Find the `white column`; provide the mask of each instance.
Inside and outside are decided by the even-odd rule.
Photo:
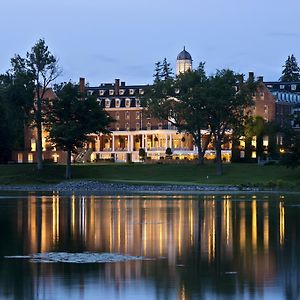
[[[170,136],[169,144],[169,148],[172,148],[172,134],[170,134],[169,138]]]
[[[167,149],[168,146],[168,135],[167,133],[165,139],[166,139],[165,143]]]
[[[131,141],[130,135],[128,135],[127,138],[127,150],[130,151]]]
[[[115,149],[115,142],[114,133],[112,136],[112,150],[114,153]]]
[[[131,136],[131,144],[130,151],[133,152],[134,146],[134,141],[135,139],[133,133]]]
[[[145,136],[146,135],[142,134],[142,148],[145,148]]]

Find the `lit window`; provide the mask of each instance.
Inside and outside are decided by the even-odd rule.
[[[53,160],[53,162],[57,163],[58,161],[59,156],[56,152],[53,156],[52,154]]]
[[[264,105],[264,113],[267,114],[268,112],[268,106],[266,105]]]
[[[254,136],[252,137],[251,146],[252,146],[256,148],[256,136]]]
[[[130,119],[130,114],[127,110],[125,113],[125,119],[128,120]]]
[[[130,107],[130,101],[131,103],[130,99],[126,98],[128,99],[125,99],[125,105],[126,107]]]
[[[124,95],[125,91],[124,89],[120,89],[119,92],[120,95]]]
[[[252,151],[252,155],[251,156],[252,158],[256,158],[256,151]]]
[[[297,89],[297,86],[294,84],[291,85],[291,90],[294,91]]]
[[[158,129],[162,129],[162,125],[163,127],[162,123],[158,123]]]
[[[114,90],[112,88],[110,91],[109,89],[109,94],[110,96],[114,95]]]
[[[269,137],[268,136],[264,136],[263,139],[263,146],[266,147],[268,146],[269,142]]]
[[[28,163],[32,163],[33,161],[33,155],[34,154],[30,153],[28,155]]]
[[[99,95],[102,96],[104,95],[105,91],[106,90],[99,90]]]
[[[139,89],[139,94],[143,95],[144,94],[144,90],[143,89]]]
[[[130,129],[130,127],[128,121],[125,125],[125,128],[128,132]]]
[[[140,100],[138,99],[136,99],[136,107],[140,107]]]
[[[116,99],[115,101],[115,105],[118,109],[120,106],[121,100],[120,99]]]
[[[116,123],[115,127],[117,132],[118,131],[120,130],[120,124],[118,123]]]
[[[105,107],[108,108],[110,107],[110,99],[106,99],[105,102]]]
[[[115,117],[116,120],[119,120],[120,118],[119,112],[116,112]]]
[[[147,124],[147,130],[151,130],[151,123],[149,121]]]
[[[136,119],[140,119],[140,112],[138,110],[136,113]]]
[[[35,152],[36,150],[36,141],[33,137],[31,140],[31,151]]]
[[[241,151],[240,152],[240,158],[244,158],[245,156],[245,151],[243,150]]]
[[[140,130],[140,123],[138,121],[136,124],[136,130]]]
[[[18,156],[17,157],[18,163],[22,163],[23,161],[23,154],[22,153],[18,153]]]

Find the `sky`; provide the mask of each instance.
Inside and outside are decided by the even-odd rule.
[[[300,0],[170,0],[116,0],[110,1],[90,0],[0,0],[0,73],[5,72],[10,66],[10,59],[16,54],[24,56],[40,38],[44,38],[50,50],[58,59],[63,72],[58,81],[78,81],[79,77],[85,77],[92,87],[104,82],[113,82],[116,77],[129,84],[147,84],[153,82],[154,63],[167,58],[175,71],[176,56],[185,46],[193,58],[193,67],[204,61],[207,73],[212,75],[217,69],[230,68],[237,72],[246,74],[250,71],[254,71],[256,76],[264,76],[264,80],[277,80],[281,75],[282,67],[288,55],[293,54],[300,61],[300,21],[299,16]]]

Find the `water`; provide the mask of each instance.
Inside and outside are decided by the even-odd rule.
[[[300,196],[267,195],[169,196],[67,196],[33,194],[18,196],[12,194],[0,196],[0,299],[181,299],[300,299]],[[44,259],[33,259],[42,254]],[[44,260],[45,255],[52,260]],[[5,256],[19,256],[14,258]]]

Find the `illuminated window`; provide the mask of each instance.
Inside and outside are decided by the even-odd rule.
[[[293,84],[291,86],[291,90],[294,91],[297,89],[297,85]]]
[[[144,90],[143,89],[139,89],[139,94],[143,95],[144,94]]]
[[[17,157],[18,163],[22,163],[23,161],[23,154],[22,153],[18,153]]]
[[[268,106],[266,105],[264,105],[264,113],[267,114],[268,112]]]
[[[125,113],[125,119],[128,120],[130,119],[130,114],[127,110]]]
[[[125,125],[125,128],[128,132],[130,129],[130,127],[128,121]]]
[[[158,129],[162,129],[163,126],[162,123],[158,123]]]
[[[116,120],[119,120],[120,118],[119,112],[116,112],[115,117]]]
[[[136,113],[136,119],[140,119],[140,112],[138,110]]]
[[[34,154],[30,153],[28,155],[28,163],[32,163],[33,161],[33,155]]]
[[[240,158],[244,158],[245,156],[245,151],[240,151]]]
[[[252,151],[252,155],[251,156],[252,158],[256,158],[256,151]]]
[[[140,100],[138,99],[136,99],[136,107],[140,107]]]
[[[109,90],[109,94],[110,96],[114,95],[114,90],[112,89],[113,90]]]
[[[36,141],[33,137],[31,140],[31,151],[35,152],[36,150]]]
[[[57,163],[58,161],[59,156],[56,152],[53,156],[52,154],[53,160],[53,162]]]
[[[120,89],[119,92],[120,95],[124,95],[125,91],[124,89]]]
[[[130,89],[129,92],[130,95],[134,95],[135,90],[134,89]]]
[[[115,127],[117,132],[118,131],[120,130],[120,124],[118,123],[116,123]]]
[[[99,90],[99,95],[102,96],[104,95],[105,91],[106,90]]]
[[[140,123],[138,121],[136,124],[136,130],[140,130]]]
[[[118,109],[120,106],[121,100],[120,99],[116,99],[115,101],[115,105]]]
[[[264,136],[263,139],[263,146],[266,147],[268,146],[269,142],[269,137],[268,136]]]
[[[147,124],[147,130],[151,130],[151,123],[149,121]]]
[[[256,148],[257,143],[256,142],[256,136],[254,136],[252,137],[251,146],[252,146]]]

